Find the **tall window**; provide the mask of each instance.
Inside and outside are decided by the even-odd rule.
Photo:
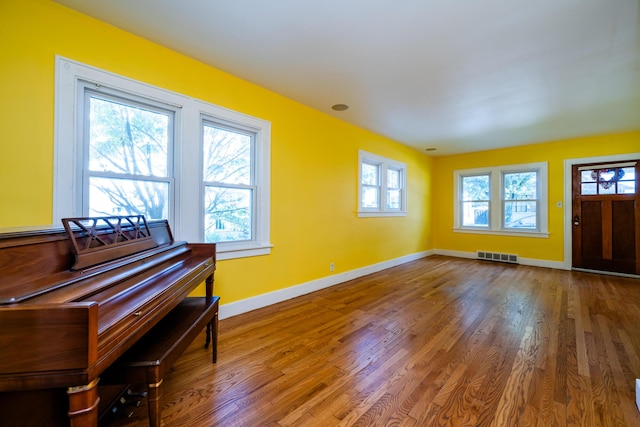
[[[173,131],[174,111],[153,106],[152,101],[110,91],[90,88],[94,86],[83,82],[83,119],[80,123],[84,134],[83,154],[83,215],[98,216],[137,214],[145,215],[147,219],[172,219],[170,198],[173,192]]]
[[[361,209],[367,209],[380,210],[381,181],[380,174],[381,165],[376,163],[370,163],[364,160],[361,164]]]
[[[53,222],[60,224],[60,219],[67,217],[142,214],[149,219],[168,219],[176,239],[194,242],[217,242],[218,260],[270,253],[269,231],[270,145],[270,123],[266,121],[65,59],[58,57],[56,61],[56,120]]]
[[[462,226],[489,227],[489,217],[491,189],[490,182],[490,174],[482,174],[484,175],[466,176],[461,176],[462,196]]]
[[[547,166],[546,162],[532,164],[516,165],[468,170],[459,170],[454,173],[455,184],[454,231],[502,234],[526,233],[540,238],[548,236],[547,191]]]
[[[240,129],[231,128],[205,120],[203,126],[204,170],[204,226],[206,242],[223,242],[252,240],[255,214],[255,176],[253,172],[254,134]]]
[[[503,227],[506,229],[522,229],[537,230],[539,221],[538,216],[539,211],[538,207],[539,203],[538,196],[538,178],[539,172],[536,170],[532,171],[507,173],[502,173],[503,189],[502,193],[503,197]]]
[[[358,215],[362,217],[367,216],[397,216],[406,215],[406,164],[359,150],[359,182]]]

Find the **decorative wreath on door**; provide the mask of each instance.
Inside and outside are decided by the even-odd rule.
[[[614,185],[615,183],[623,178],[625,174],[623,168],[607,168],[605,169],[593,170],[591,173],[591,177],[593,180],[597,180],[604,189],[608,189]]]

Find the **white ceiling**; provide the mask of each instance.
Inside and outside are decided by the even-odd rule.
[[[56,2],[153,41],[314,108],[419,149],[438,148],[430,154],[443,155],[589,135],[640,129],[640,0],[110,0],[55,0]],[[347,111],[335,112],[330,107],[340,102],[351,106]]]

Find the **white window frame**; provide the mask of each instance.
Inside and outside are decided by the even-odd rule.
[[[174,211],[175,203],[174,151],[176,138],[175,123],[180,117],[181,109],[164,104],[159,104],[148,98],[142,98],[137,95],[112,90],[101,85],[94,84],[78,79],[78,95],[77,102],[78,114],[88,115],[88,100],[94,93],[99,99],[101,95],[107,100],[112,101],[119,100],[125,104],[138,108],[145,106],[152,110],[169,113],[171,117],[169,124],[170,144],[167,151],[167,176],[124,175],[120,173],[93,171],[86,167],[89,163],[89,150],[88,144],[89,140],[88,129],[85,125],[84,120],[77,120],[78,135],[82,135],[82,140],[77,142],[78,162],[84,166],[80,167],[76,171],[80,176],[80,182],[79,186],[82,190],[82,196],[74,201],[81,204],[79,211],[84,216],[89,210],[89,179],[94,178],[120,179],[120,178],[150,182],[168,183],[168,219],[171,223],[175,215]]]
[[[270,122],[221,107],[61,57],[56,56],[54,164],[53,219],[55,224],[60,224],[61,218],[83,216],[81,183],[82,171],[82,138],[78,116],[78,97],[83,95],[80,85],[84,82],[102,86],[161,104],[177,111],[175,119],[174,166],[175,191],[169,220],[176,239],[197,242],[204,241],[204,189],[202,171],[202,149],[201,126],[203,115],[240,127],[252,129],[256,134],[256,162],[254,171],[258,188],[256,192],[257,214],[254,219],[256,228],[252,241],[217,243],[218,260],[270,254],[272,246],[270,242],[270,142],[271,126]]]
[[[548,226],[548,162],[531,163],[460,170],[454,170],[454,232],[467,233],[549,238]],[[530,172],[537,172],[537,207],[536,211],[537,219],[537,229],[504,228],[504,175],[509,173]],[[464,226],[462,220],[462,178],[476,175],[490,175],[489,227],[471,226]]]
[[[460,174],[458,181],[458,188],[461,193],[460,197],[461,197],[459,205],[459,213],[458,217],[460,225],[465,228],[477,230],[487,230],[491,229],[491,224],[492,212],[491,205],[492,191],[494,187],[492,180],[492,172],[483,171],[479,173],[466,173]],[[483,199],[465,200],[467,201],[462,200],[463,184],[463,178],[480,177],[488,177],[489,189],[489,197],[487,200]],[[480,202],[488,204],[488,210],[487,214],[488,220],[488,225],[462,225],[465,223],[462,219],[464,208],[462,207],[465,202]]]
[[[270,202],[264,199],[270,196],[259,183],[269,182],[268,168],[265,168],[263,163],[258,160],[264,157],[264,145],[258,142],[264,140],[264,129],[257,126],[250,126],[236,122],[230,122],[221,116],[203,112],[200,119],[201,142],[204,144],[204,125],[223,127],[228,130],[251,135],[253,147],[252,152],[252,162],[253,167],[251,173],[252,177],[250,185],[228,185],[220,183],[210,183],[202,182],[202,200],[204,200],[204,194],[207,186],[224,186],[232,188],[243,188],[252,190],[252,209],[255,213],[259,207]],[[265,238],[259,234],[264,230],[268,228],[268,216],[252,215],[252,230],[253,240]],[[222,242],[217,245],[224,245],[227,251],[241,250],[245,250],[248,241],[241,241],[237,242]],[[204,240],[204,204],[202,207],[201,235]],[[204,170],[204,158],[199,169]]]
[[[359,150],[358,161],[358,207],[357,211],[358,217],[407,216],[407,192],[406,188],[407,178],[407,165],[404,163],[361,150]],[[379,181],[378,190],[379,204],[378,208],[369,208],[363,207],[362,180],[362,167],[364,163],[371,164],[379,166]],[[387,207],[386,198],[387,188],[387,170],[390,169],[400,171],[400,208],[396,209],[391,209]]]

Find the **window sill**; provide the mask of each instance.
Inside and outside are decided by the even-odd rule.
[[[407,212],[405,211],[397,211],[393,212],[381,211],[358,211],[357,214],[358,217],[398,217],[407,216]]]
[[[219,243],[216,252],[216,257],[217,261],[257,256],[268,255],[271,253],[272,244],[259,244],[225,247],[223,243]]]
[[[520,237],[543,238],[549,238],[550,232],[532,231],[515,231],[479,229],[473,228],[454,228],[453,232],[459,233],[478,234],[490,235],[511,236]]]

